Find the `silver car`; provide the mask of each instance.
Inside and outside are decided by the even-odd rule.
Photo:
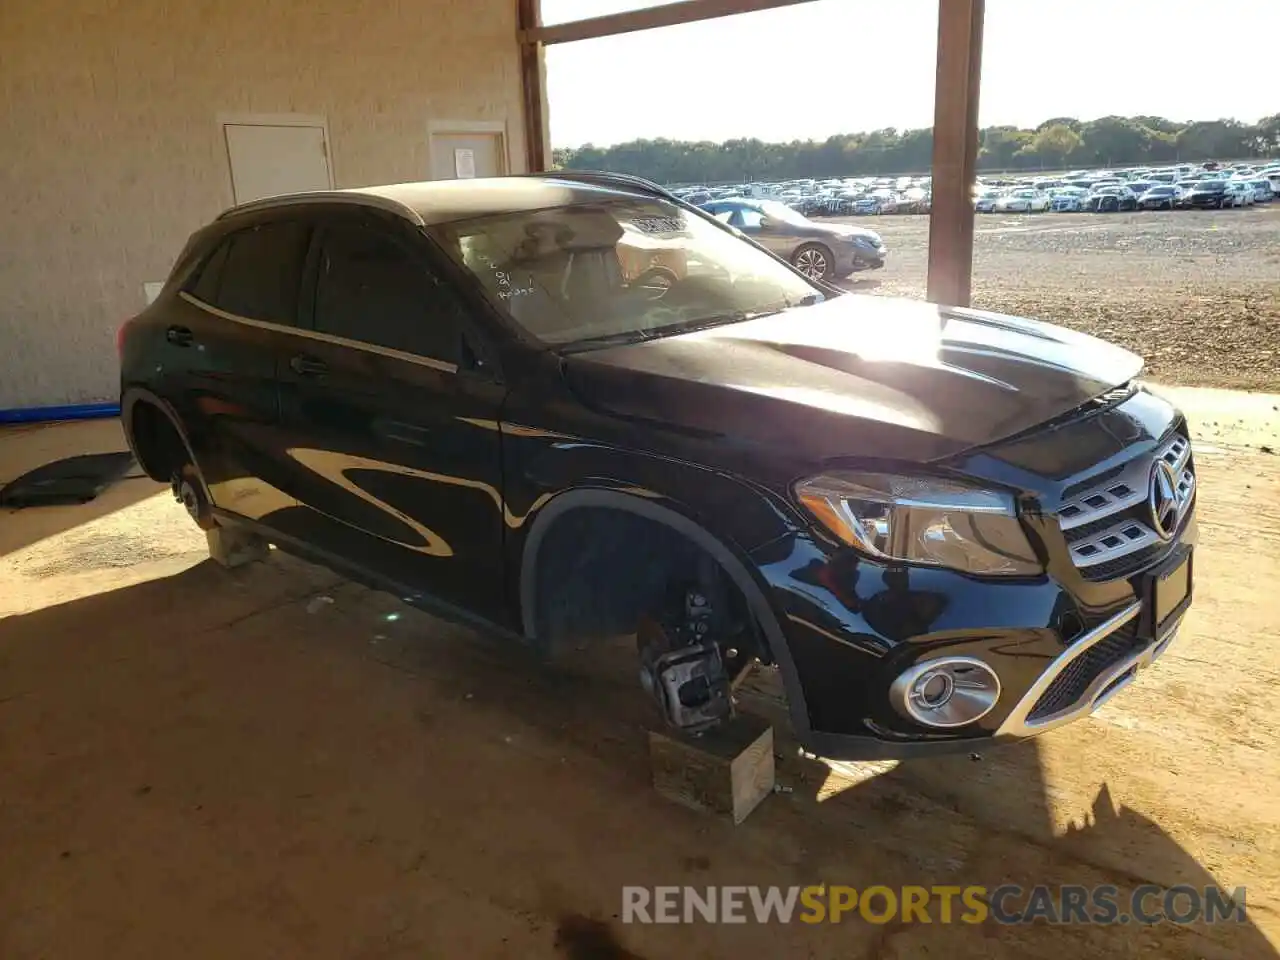
[[[845,224],[814,222],[778,201],[733,198],[701,203],[702,209],[733,226],[810,277],[826,280],[850,276],[854,271],[883,268],[887,251],[879,235],[870,230]]]

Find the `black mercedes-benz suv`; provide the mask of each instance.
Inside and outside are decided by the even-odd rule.
[[[907,756],[1027,737],[1087,715],[1168,647],[1191,600],[1196,476],[1185,420],[1171,404],[1139,383],[1140,358],[1096,339],[1031,320],[843,292],[804,275],[734,229],[644,181],[610,174],[561,174],[399,185],[275,198],[232,208],[192,236],[159,297],[120,331],[125,432],[148,475],[171,482],[200,525],[256,536],[407,596],[438,613],[516,636],[549,656],[594,638],[635,634],[641,679],[671,725],[696,732],[721,722],[732,712],[732,684],[758,662],[779,670],[797,737],[809,750],[833,758]]]

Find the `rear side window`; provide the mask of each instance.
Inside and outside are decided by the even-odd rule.
[[[221,277],[230,247],[230,239],[222,242],[207,259],[190,291],[197,298],[212,305],[216,304]]]
[[[462,310],[452,291],[436,277],[407,248],[379,228],[345,223],[325,229],[317,279],[315,306],[315,331],[446,362],[456,362],[460,345]]]
[[[191,291],[195,297],[226,312],[251,319],[290,325],[296,324],[298,292],[309,240],[309,226],[297,220],[262,224],[240,231],[226,238],[205,263]]]

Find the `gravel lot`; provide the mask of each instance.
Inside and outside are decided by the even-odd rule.
[[[974,266],[974,306],[1060,323],[1125,345],[1147,358],[1149,375],[1168,383],[1270,390],[1280,389],[1280,204],[1238,210],[1101,214],[985,215],[978,217]],[[880,231],[891,251],[888,266],[874,275],[856,274],[853,288],[882,294],[924,297],[927,263],[928,217],[838,218]]]

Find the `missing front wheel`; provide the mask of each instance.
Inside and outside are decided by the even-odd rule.
[[[695,587],[676,595],[666,606],[643,619],[637,632],[642,685],[658,706],[668,725],[689,733],[701,733],[732,717],[731,678],[717,638],[722,628],[720,614],[703,591]]]

